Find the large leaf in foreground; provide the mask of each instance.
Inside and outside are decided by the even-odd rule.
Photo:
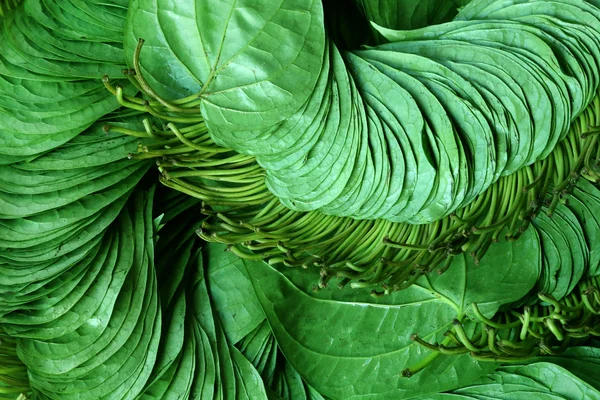
[[[536,235],[531,231],[515,243],[507,242],[498,244],[489,255],[489,264],[485,258],[477,268],[471,260],[457,257],[446,273],[435,279],[422,279],[408,289],[375,300],[363,291],[349,289],[312,292],[310,287],[318,278],[306,271],[288,270],[279,271],[263,263],[246,263],[249,276],[282,352],[303,377],[322,394],[334,398],[406,398],[453,389],[463,386],[494,369],[494,363],[481,363],[467,356],[434,356],[410,340],[410,334],[417,332],[425,339],[442,341],[442,334],[449,329],[454,318],[463,318],[473,302],[481,303],[486,313],[494,314],[502,304],[518,300],[532,288],[539,275],[540,258]],[[425,369],[409,379],[401,376],[403,369],[431,361]],[[502,256],[507,262],[499,266],[491,261]]]
[[[574,400],[585,399],[600,399],[598,375],[600,368],[598,356],[598,349],[593,347],[575,347],[568,350],[564,355],[552,357],[542,357],[515,365],[504,365],[480,380],[457,390],[447,393],[428,396],[427,399],[438,400],[487,399],[491,398],[498,399],[568,399]]]
[[[265,316],[255,294],[247,271],[242,260],[230,252],[225,252],[226,246],[217,244],[206,245],[205,254],[207,261],[207,275],[211,300],[220,319],[229,342],[235,344],[252,332],[265,320]]]
[[[212,301],[220,319],[229,342],[235,345],[254,366],[263,380],[267,394],[269,398],[286,400],[307,399],[319,400],[323,397],[309,384],[302,378],[298,372],[286,358],[279,347],[272,330],[267,320],[253,289],[251,281],[243,261],[230,252],[225,251],[227,246],[216,244],[210,244],[204,249],[207,260],[208,284]]]

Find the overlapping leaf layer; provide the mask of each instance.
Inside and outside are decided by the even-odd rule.
[[[470,203],[500,177],[548,156],[566,132],[572,120],[588,105],[597,90],[600,78],[600,5],[585,1],[470,2],[452,21],[408,31],[378,30],[390,43],[363,50],[343,51],[325,35],[320,1],[282,1],[266,9],[260,1],[227,1],[215,12],[206,13],[208,3],[199,0],[173,9],[171,2],[134,3],[127,28],[126,45],[131,55],[139,38],[144,38],[148,46],[140,60],[144,75],[159,94],[169,97],[196,94],[213,140],[218,144],[255,157],[267,173],[267,186],[288,208],[362,219],[382,218],[397,222],[425,223],[437,220]],[[169,70],[161,69],[161,60],[172,59]]]

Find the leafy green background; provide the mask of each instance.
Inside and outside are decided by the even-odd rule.
[[[454,318],[469,322],[474,302],[486,316],[534,301],[539,290],[561,299],[575,290],[581,279],[599,275],[600,191],[591,183],[579,182],[568,205],[560,205],[552,218],[540,216],[517,241],[494,244],[478,265],[467,255],[456,256],[445,274],[422,277],[411,288],[379,298],[349,287],[312,290],[319,273],[241,260],[224,245],[203,243],[196,234],[203,220],[200,201],[157,186],[151,160],[126,156],[151,140],[106,131],[105,124],[129,132],[144,132],[143,113],[122,108],[101,77],[132,95],[136,89],[123,73],[141,36],[146,40],[142,69],[154,89],[167,98],[197,95],[216,141],[250,147],[241,131],[280,128],[278,142],[269,147],[257,139],[253,152],[265,146],[264,163],[287,171],[271,180],[272,188],[293,195],[295,189],[281,180],[294,161],[302,164],[303,156],[283,158],[276,152],[296,145],[304,151],[317,140],[317,128],[310,139],[284,135],[295,128],[323,124],[331,133],[349,128],[355,135],[347,141],[340,135],[316,148],[319,157],[302,177],[311,201],[332,208],[345,197],[368,198],[359,188],[368,172],[380,180],[368,189],[383,203],[399,202],[413,213],[431,205],[428,219],[442,215],[504,172],[549,153],[575,115],[589,104],[599,84],[598,0],[510,2],[474,1],[458,14],[465,1],[356,1],[355,10],[334,18],[323,13],[318,0],[280,0],[270,8],[259,0],[214,3],[125,0],[83,1],[24,0],[18,7],[1,2],[0,43],[0,397],[14,398],[23,391],[32,399],[327,399],[390,399],[533,398],[600,399],[600,346],[596,340],[568,349],[563,355],[542,357],[508,365],[477,360],[467,355],[437,355],[409,340],[414,332],[426,341],[442,341]],[[473,133],[487,111],[494,119],[514,111],[485,88],[486,78],[505,85],[498,92],[522,105],[539,102],[555,110],[552,121],[533,106],[527,122],[506,119],[506,138],[494,138],[495,148],[476,135],[456,137],[452,121],[433,118],[445,106],[454,119],[472,105],[481,108],[463,131]],[[381,184],[393,169],[349,165],[343,149],[367,161],[367,138],[357,135],[368,114],[380,147],[373,159],[384,159],[384,139],[402,138],[393,152],[408,173],[405,181],[394,175],[392,193]],[[506,28],[518,20],[541,22],[527,13],[538,5],[546,27],[500,37],[490,32],[489,21],[507,19],[494,27]],[[374,25],[362,24],[360,41],[346,30],[326,43],[327,30],[356,18],[360,9]],[[564,37],[560,68],[544,59],[551,56],[538,38]],[[426,116],[409,120],[442,138],[433,143],[406,133],[410,110]],[[517,91],[506,71],[491,79],[493,68],[511,70],[517,80],[537,80],[539,92]],[[418,43],[421,28],[457,17],[456,21],[428,31],[430,42]],[[429,366],[409,379],[402,376],[404,368],[430,360]],[[534,55],[523,56],[513,44],[529,37]],[[344,114],[344,107],[355,108],[358,95],[366,96],[364,113]],[[393,103],[428,86],[429,93],[412,102]],[[452,73],[430,60],[456,57]],[[561,13],[562,6],[582,18],[584,27],[570,30],[577,18]],[[456,84],[469,72],[479,88]],[[474,170],[451,179],[449,170],[469,167]],[[420,187],[400,196],[403,187],[418,182]],[[415,70],[410,68],[426,54],[431,58]],[[470,100],[457,106],[454,90]],[[382,47],[350,51],[358,43]],[[477,72],[465,61],[488,65]],[[247,25],[243,13],[250,12],[253,24]],[[374,217],[372,204],[362,215]],[[328,175],[315,186],[314,176]]]

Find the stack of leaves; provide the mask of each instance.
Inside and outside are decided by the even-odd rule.
[[[471,2],[450,22],[410,31],[379,30],[390,43],[364,50],[342,51],[328,37],[324,28],[324,13],[318,1],[286,1],[268,10],[256,11],[254,24],[246,24],[246,7],[229,4],[211,12],[211,30],[187,17],[198,11],[202,22],[202,2],[192,2],[173,11],[168,4],[148,5],[134,2],[126,29],[126,48],[130,54],[139,38],[146,40],[146,49],[135,73],[149,84],[143,86],[159,100],[195,95],[190,102],[167,108],[176,113],[202,114],[215,144],[255,157],[266,173],[266,185],[285,207],[298,211],[318,210],[324,214],[364,219],[382,218],[395,222],[425,223],[435,221],[470,203],[498,179],[546,157],[564,137],[572,120],[586,108],[598,90],[600,63],[600,9],[591,3],[540,1],[509,4],[481,1]],[[166,71],[158,60],[168,57],[173,60]],[[274,38],[286,37],[285,44]],[[198,49],[190,55],[189,46]]]
[[[275,93],[257,89],[267,81],[244,87],[241,81],[226,80],[241,54],[262,66],[263,59],[254,59],[251,46],[235,52],[236,45],[223,42],[221,52],[230,52],[234,60],[204,58],[198,65],[186,61],[183,48],[166,45],[182,35],[197,38],[199,49],[213,39],[217,48],[221,45],[211,31],[187,25],[153,34],[142,31],[152,14],[165,25],[180,17],[159,8],[151,10],[132,8],[125,49],[131,53],[130,79],[143,96],[129,97],[107,79],[107,85],[123,106],[148,113],[144,131],[128,133],[155,139],[152,145],[141,147],[135,158],[157,158],[166,185],[203,200],[206,214],[212,215],[199,232],[203,239],[232,245],[232,250],[239,256],[292,266],[320,267],[323,287],[334,276],[356,287],[372,287],[379,292],[407,288],[423,274],[447,269],[456,253],[467,252],[479,261],[492,243],[502,236],[514,241],[547,204],[549,213],[569,195],[580,175],[591,181],[600,180],[598,134],[600,98],[596,97],[600,76],[600,13],[594,5],[584,2],[568,6],[573,14],[556,12],[560,2],[516,3],[499,14],[485,2],[473,2],[450,22],[410,31],[377,28],[391,42],[365,50],[339,52],[341,69],[348,78],[359,106],[349,108],[337,94],[334,101],[314,100],[322,119],[312,119],[308,103],[282,122],[254,132],[250,117],[237,132],[235,108],[228,103],[218,114],[227,120],[223,129],[210,110],[237,90],[256,89],[255,95],[277,97],[276,92],[293,83],[278,83],[285,69],[268,79]],[[294,190],[302,188],[304,169],[312,170],[305,182],[345,194],[329,204],[339,215],[324,215],[326,210],[303,212],[283,197],[272,186],[272,163],[283,167]],[[377,213],[350,218],[337,211],[354,208],[373,186],[419,204],[411,209],[409,221],[433,221],[415,226],[394,215],[387,220]],[[344,146],[357,151],[351,129],[341,128],[338,134],[327,134],[327,126],[337,121],[323,105],[370,113],[370,124],[355,129],[370,140],[361,142],[366,150],[380,148],[372,142],[379,135],[368,126],[379,126],[384,149],[367,157],[342,151]],[[352,187],[330,182],[338,167],[314,166],[311,160],[330,160],[334,150],[340,162],[354,170]],[[171,70],[151,69],[167,47],[178,59]],[[267,101],[238,101],[234,104],[251,108],[240,115],[259,114],[261,123],[266,123],[260,107]],[[440,143],[438,158],[422,140],[427,137]],[[376,181],[364,174],[372,165],[382,167]],[[394,145],[398,132],[408,126],[416,129]],[[513,63],[523,63],[521,74],[507,75]],[[425,210],[442,210],[425,219],[413,217]],[[411,159],[421,159],[426,166],[401,167]],[[267,42],[270,23],[259,27]],[[323,39],[323,47],[336,48],[335,41]],[[439,208],[441,197],[456,204]],[[255,149],[243,149],[222,135]],[[553,20],[556,25],[533,24],[540,20]],[[514,41],[532,43],[530,47],[510,45]],[[327,75],[321,78],[328,86],[336,79]],[[423,171],[422,185],[404,179],[416,179]],[[315,156],[294,151],[296,145]],[[479,156],[496,165],[479,164]],[[532,72],[531,60],[542,63]],[[261,152],[272,152],[268,163]],[[176,70],[181,82],[171,82]],[[226,30],[238,31],[233,24],[227,24]],[[432,192],[442,187],[453,193]],[[562,98],[561,106],[554,105],[554,98]],[[330,65],[326,57],[320,70]],[[311,40],[321,37],[307,32]],[[370,65],[365,71],[355,66]],[[345,143],[328,143],[334,138]]]
[[[152,242],[152,234],[144,235],[141,203],[137,201],[124,208],[134,188],[148,171],[150,163],[128,160],[126,154],[137,147],[137,139],[105,132],[104,120],[126,130],[142,126],[140,117],[120,110],[118,102],[105,90],[101,77],[104,73],[120,78],[124,62],[122,35],[127,10],[124,2],[78,2],[60,3],[28,1],[3,16],[0,22],[0,144],[0,318],[3,330],[16,342],[16,356],[25,363],[32,386],[50,398],[76,391],[65,390],[63,382],[102,380],[104,390],[131,390],[125,375],[115,380],[112,387],[94,368],[105,370],[110,359],[119,371],[124,355],[111,346],[102,354],[99,350],[113,341],[137,340],[131,331],[132,313],[121,315],[130,318],[127,329],[106,329],[110,323],[118,324],[113,311],[117,297],[125,298],[127,285],[133,285],[134,274],[154,273],[152,266],[144,256],[144,241]],[[8,369],[8,393],[19,393],[29,385],[15,384],[19,373],[13,357],[1,366]],[[149,285],[146,303],[139,303],[137,313],[149,314],[148,321],[157,319],[150,314],[151,298],[157,303],[156,295]],[[145,345],[138,348],[149,367],[155,362]],[[70,345],[72,337],[87,337],[79,349]],[[134,238],[139,244],[134,261]],[[143,337],[158,339],[159,332]],[[97,398],[98,392],[81,388]],[[81,364],[92,357],[95,363]],[[138,368],[137,358],[130,368]],[[141,385],[148,378],[142,374]],[[135,235],[132,218],[136,219]],[[114,334],[121,331],[120,340]]]
[[[0,83],[1,87],[0,145],[0,288],[9,295],[0,298],[0,316],[18,310],[40,309],[34,302],[49,294],[48,284],[52,282],[58,287],[83,273],[93,258],[91,254],[101,247],[102,235],[116,218],[133,189],[148,169],[149,163],[128,161],[125,153],[137,147],[135,139],[105,132],[103,119],[123,128],[141,127],[141,119],[118,110],[118,103],[105,89],[98,71],[120,74],[118,62],[123,56],[121,38],[126,10],[116,4],[100,5],[85,12],[99,14],[121,23],[111,31],[100,34],[101,20],[94,25],[80,23],[84,10],[70,9],[82,13],[73,15],[66,11],[55,18],[53,13],[59,10],[55,3],[44,5],[27,2],[1,19]],[[78,272],[71,268],[78,265]]]
[[[596,0],[353,1],[281,0],[275,4],[253,0],[207,1],[27,0],[0,2],[0,398],[39,399],[377,399],[514,398],[525,392],[538,398],[600,398],[600,257],[600,2]],[[165,188],[156,184],[155,162]]]

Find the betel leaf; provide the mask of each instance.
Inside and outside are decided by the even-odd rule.
[[[369,1],[361,0],[356,0],[368,20],[378,25],[392,29],[405,30],[416,29],[430,25],[434,25],[448,21],[456,15],[458,6],[457,1],[453,0],[434,1],[428,0],[422,1],[374,0]]]
[[[0,195],[3,204],[0,222],[0,287],[12,293],[8,298],[3,297],[0,302],[0,315],[15,310],[33,307],[32,301],[44,295],[45,287],[52,287],[51,280],[64,283],[68,276],[74,277],[71,267],[90,260],[108,226],[114,221],[134,188],[140,181],[150,166],[148,162],[141,160],[126,160],[126,153],[136,148],[137,139],[121,137],[115,134],[108,134],[102,130],[103,123],[98,123],[83,132],[75,139],[33,160],[0,167],[2,174],[0,181]],[[106,119],[122,128],[135,128],[141,124],[136,117],[126,119],[117,114]],[[123,175],[111,167],[120,165],[128,172]]]
[[[350,289],[313,292],[310,288],[317,278],[305,271],[278,270],[264,263],[245,263],[255,291],[283,353],[302,376],[322,394],[334,398],[406,398],[460,387],[495,368],[493,364],[480,363],[466,356],[437,356],[430,365],[409,380],[400,376],[404,369],[433,356],[410,340],[410,334],[417,333],[426,340],[439,340],[455,318],[463,318],[472,302],[481,303],[485,312],[493,315],[501,305],[518,300],[532,288],[539,275],[539,249],[534,231],[525,234],[516,242],[503,242],[482,259],[478,268],[471,260],[457,257],[447,272],[436,278],[423,278],[408,289],[375,299],[363,292]],[[503,259],[502,265],[497,264],[497,259]]]
[[[98,119],[119,107],[111,94],[107,92],[99,80],[84,83],[78,82],[66,82],[62,83],[30,81],[15,79],[0,76],[0,80],[12,86],[11,90],[16,92],[3,100],[0,106],[0,126],[3,132],[0,143],[2,147],[2,164],[23,160],[57,147],[71,139],[94,123]],[[24,91],[40,92],[39,96],[35,101],[19,92]],[[17,108],[23,104],[27,104],[27,109],[21,111]],[[37,111],[36,106],[45,109]]]
[[[597,341],[592,341],[586,346],[578,346],[567,349],[563,354],[556,356],[539,357],[531,361],[533,361],[553,363],[567,370],[591,387],[600,390],[600,349]]]
[[[0,374],[0,398],[7,400],[14,400],[19,393],[25,393],[29,391],[29,380],[27,376],[27,368],[18,358],[16,354],[16,340],[3,333],[0,333],[2,340],[0,344],[0,364],[3,368],[2,374]]]
[[[265,398],[264,385],[257,372],[247,359],[241,356],[233,346],[229,346],[221,325],[213,312],[204,276],[204,268],[201,263],[203,259],[197,256],[194,262],[197,269],[192,277],[192,294],[193,304],[190,315],[192,321],[195,325],[196,329],[203,337],[201,349],[204,355],[197,353],[197,357],[212,358],[214,364],[211,369],[207,368],[206,372],[196,371],[196,377],[192,386],[191,397],[199,399],[212,397],[233,398]]]
[[[332,398],[388,397],[402,398],[459,387],[492,370],[494,366],[490,364],[481,364],[467,357],[438,357],[428,368],[409,380],[401,376],[402,370],[424,358],[427,352],[416,346],[407,338],[415,328],[408,325],[420,320],[419,329],[425,337],[441,333],[447,326],[448,318],[455,318],[455,310],[449,305],[437,302],[434,295],[420,292],[405,294],[405,304],[377,305],[355,302],[338,302],[316,299],[296,288],[291,282],[274,270],[267,270],[267,265],[255,266],[252,276],[256,291],[281,349],[301,375],[321,393]],[[433,376],[444,375],[446,379],[438,380]]]
[[[323,398],[318,392],[302,379],[299,374],[285,357],[278,347],[271,329],[267,321],[263,322],[239,342],[236,346],[242,353],[257,369],[264,381],[269,399],[283,399],[287,400],[304,399],[313,399],[318,400]]]
[[[254,294],[251,282],[242,260],[230,252],[226,252],[226,245],[212,244],[206,247],[205,256],[207,260],[208,287],[216,311],[220,319],[229,342],[233,344],[237,343],[264,321],[265,317],[259,302]]]
[[[378,30],[390,43],[358,49],[366,40],[351,37],[353,25],[325,24],[327,10],[319,0],[239,0],[176,2],[161,0],[22,0],[0,0],[0,336],[7,332],[17,340],[0,338],[0,391],[26,391],[24,380],[29,378],[34,398],[98,399],[171,398],[309,399],[334,398],[437,398],[446,398],[598,398],[598,348],[584,347],[522,363],[499,365],[492,341],[507,355],[551,353],[598,333],[598,190],[594,185],[575,185],[575,176],[598,182],[598,97],[588,106],[600,83],[600,0],[475,0],[460,10],[468,1],[355,1]],[[179,186],[199,199],[166,192],[155,195],[143,179],[154,156],[166,182],[193,174],[196,182],[221,181],[209,189],[238,201],[232,209],[184,184]],[[433,353],[419,341],[460,343],[448,329],[461,325],[475,337],[488,323],[513,327],[488,338],[488,348],[455,357]],[[417,281],[404,292],[381,295],[404,286],[376,283],[386,266],[402,268],[404,260],[386,256],[396,249],[419,254],[404,271]],[[401,239],[405,237],[453,235],[439,248]],[[407,223],[434,222],[477,199],[470,212],[412,230]],[[474,253],[455,255],[444,274],[427,276],[439,259],[466,250]],[[332,263],[315,250],[316,241],[330,243]],[[336,283],[347,288],[312,290],[313,283]],[[509,241],[487,247],[491,238],[505,233]],[[552,307],[531,298],[542,290]],[[255,260],[265,257],[270,263],[240,261],[234,253]],[[486,194],[487,188],[506,174],[509,179]],[[376,297],[350,289],[369,285]],[[490,208],[482,226],[473,215]],[[360,263],[345,262],[344,256],[362,254]],[[513,340],[515,323],[527,340]],[[166,171],[180,162],[187,166],[169,175]],[[473,315],[474,303],[489,321]],[[397,239],[386,236],[386,229],[397,229]],[[575,119],[569,138],[559,142]],[[222,243],[206,245],[197,236]],[[586,118],[576,117],[587,105]],[[287,267],[295,263],[307,271]]]
[[[530,398],[554,400],[563,399],[600,399],[600,392],[585,380],[579,378],[567,369],[548,361],[539,360],[523,365],[509,365],[500,367],[495,371],[484,378],[465,387],[446,394],[438,394],[427,397],[433,400],[458,399],[526,399]]]
[[[159,0],[155,2],[131,1],[125,37],[127,58],[131,60],[139,38],[146,40],[146,47],[140,60],[148,79],[160,93],[168,97],[197,94],[204,100],[202,105],[205,118],[218,126],[232,127],[237,130],[267,128],[285,119],[298,110],[308,98],[319,75],[323,56],[324,28],[320,0],[280,0],[268,4],[255,0],[228,0],[215,5],[211,1],[195,0],[181,5]],[[163,63],[168,60],[169,69],[163,68]],[[240,99],[232,103],[233,98]]]
[[[193,398],[204,398],[214,392],[215,397],[220,391],[224,397],[234,396],[231,381],[231,365],[235,378],[235,395],[253,398],[278,398],[291,399],[308,398],[321,399],[320,395],[302,380],[280,351],[254,292],[243,262],[230,252],[225,252],[226,246],[215,244],[206,245],[202,251],[197,250],[200,242],[195,236],[195,231],[201,222],[190,220],[187,214],[181,214],[173,218],[168,218],[159,231],[159,237],[156,248],[158,253],[156,262],[163,313],[163,335],[159,349],[157,361],[142,398],[179,398],[184,395]],[[179,201],[161,203],[157,211],[169,212]],[[167,192],[161,194],[173,201],[182,196]],[[206,285],[197,283],[205,280]]]
[[[7,61],[16,66],[20,66],[32,73],[71,80],[84,78],[97,79],[105,73],[118,78],[120,72],[119,67],[123,64],[122,45],[122,34],[125,21],[123,17],[117,25],[111,28],[108,24],[98,28],[100,32],[113,32],[113,38],[98,38],[106,42],[113,41],[114,45],[106,43],[86,44],[89,32],[84,31],[94,25],[87,23],[78,28],[79,34],[76,40],[71,40],[59,48],[47,43],[48,36],[56,36],[68,21],[60,20],[61,14],[51,12],[62,9],[57,3],[50,1],[43,4],[44,11],[52,15],[51,19],[40,20],[38,10],[33,6],[33,2],[26,2],[27,6],[20,7],[3,20],[4,41],[2,45],[3,55]],[[84,12],[77,10],[72,20],[83,19]],[[90,58],[90,52],[95,55]],[[82,40],[81,36],[87,39]]]
[[[125,65],[122,40],[126,9],[110,7],[110,2],[88,6],[95,15],[105,15],[108,20],[101,24],[79,23],[75,28],[69,24],[85,19],[89,14],[68,2],[59,7],[58,1],[31,1],[26,2],[0,19],[0,129],[3,133],[0,137],[0,165],[32,158],[59,146],[76,136],[106,114],[118,108],[118,102],[105,88],[101,79],[104,74],[117,79],[122,77],[122,70]],[[87,29],[94,26],[100,31],[112,33],[94,41]]]
[[[568,207],[577,218],[583,230],[586,246],[589,253],[589,267],[586,272],[586,276],[590,277],[598,275],[600,264],[600,240],[597,239],[600,232],[600,215],[593,210],[600,209],[600,191],[587,181],[580,181],[569,199]]]
[[[555,298],[560,299],[571,293],[584,275],[586,275],[591,266],[589,260],[589,248],[584,235],[583,226],[567,206],[560,205],[551,218],[543,214],[534,220],[533,224],[541,239],[540,243],[545,257],[543,264],[543,283],[536,290],[546,293],[552,294]],[[590,219],[587,225],[589,229],[594,229],[594,220]]]
[[[194,342],[190,337],[190,329],[186,324],[186,315],[188,307],[186,300],[186,283],[189,278],[189,271],[187,267],[195,247],[194,229],[200,222],[174,217],[171,212],[176,206],[181,196],[164,190],[159,190],[154,214],[161,213],[154,219],[166,222],[159,224],[155,259],[157,274],[159,285],[158,290],[161,303],[163,332],[159,346],[157,360],[144,391],[145,398],[160,398],[169,392],[169,388],[173,380],[178,381],[177,390],[181,393],[187,393],[191,385],[191,377],[194,371]],[[184,208],[189,211],[189,207]]]
[[[221,322],[229,343],[234,344],[256,369],[260,375],[267,391],[267,397],[272,398],[289,400],[304,399],[322,399],[321,395],[301,378],[299,374],[286,359],[284,354],[280,350],[253,288],[251,281],[243,261],[230,252],[226,252],[226,245],[210,244],[205,247],[205,255],[207,259],[208,287],[215,310]]]
[[[519,301],[533,288],[541,273],[542,266],[541,257],[541,252],[537,236],[534,231],[528,230],[516,242],[503,242],[492,246],[476,266],[471,256],[465,255],[456,256],[448,271],[440,276],[433,275],[429,280],[434,288],[452,300],[463,309],[470,313],[469,304],[476,303],[483,314],[489,317],[493,315],[501,308]],[[502,264],[498,265],[500,259]]]

